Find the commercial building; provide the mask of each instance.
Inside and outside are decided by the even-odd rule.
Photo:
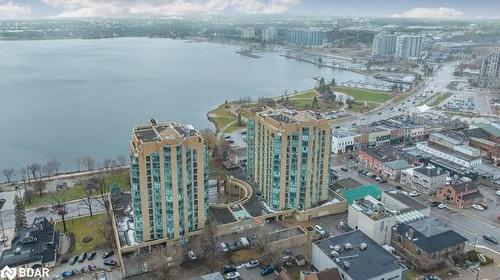
[[[449,258],[458,256],[464,253],[465,244],[467,239],[436,219],[432,218],[425,219],[407,223],[399,223],[392,228],[392,233],[391,244],[398,252],[412,263],[416,270],[431,270],[442,266]]]
[[[262,40],[264,43],[275,42],[277,39],[277,29],[273,27],[267,27],[269,28],[265,28],[262,32]]]
[[[379,245],[364,233],[359,230],[349,232],[317,241],[312,244],[312,264],[318,271],[322,271],[335,268],[340,272],[341,279],[346,280],[377,280],[382,279],[401,280],[406,278],[406,274],[407,268],[399,262],[398,258]]]
[[[135,242],[143,242],[158,239],[175,239],[183,237],[186,233],[196,231],[203,228],[209,204],[208,199],[208,151],[201,136],[193,127],[176,123],[158,123],[153,119],[149,124],[141,125],[134,128],[131,138],[130,164],[132,203],[134,220]]]
[[[361,135],[360,134],[352,130],[347,129],[343,128],[337,129],[332,129],[332,145],[331,149],[333,153],[337,154],[341,154],[346,152],[355,151],[360,147],[356,143],[355,138]]]
[[[468,146],[468,142],[463,136],[451,131],[445,131],[447,132],[434,133],[430,134],[428,142],[420,142],[416,144],[416,149],[432,157],[440,158],[443,161],[447,161],[465,168],[470,169],[482,162],[482,158],[479,149]]]
[[[368,168],[370,168],[373,173],[383,178],[399,181],[401,171],[410,168],[412,164],[418,163],[418,159],[396,149],[387,147],[372,147],[358,150],[358,157],[361,164]]]
[[[500,50],[490,54],[483,58],[481,65],[479,77],[479,85],[483,87],[500,87]]]
[[[492,160],[496,164],[500,164],[500,123],[496,122],[492,122],[488,123],[480,123],[476,124],[467,131],[467,135],[469,136],[469,146],[479,149],[482,155]]]
[[[460,208],[464,208],[469,207],[473,204],[475,204],[483,202],[484,197],[479,191],[478,187],[477,182],[463,182],[459,183],[454,183],[445,186],[439,189],[435,195],[436,199],[440,200],[454,207]]]
[[[17,232],[12,240],[10,248],[2,251],[0,258],[0,267],[8,266],[12,268],[19,267],[27,268],[38,267],[54,267],[56,263],[59,248],[60,232],[54,229],[53,224],[48,221],[45,217],[39,217],[34,220],[31,226],[21,229]]]
[[[407,35],[397,36],[395,56],[402,59],[417,59],[421,57],[423,36]]]
[[[255,28],[253,27],[246,27],[241,29],[241,39],[248,40],[246,39],[251,39],[255,38]]]
[[[319,47],[323,46],[324,36],[324,31],[319,28],[293,28],[288,31],[287,42],[291,44],[306,48],[310,48]]]
[[[258,187],[269,207],[274,210],[279,210],[288,208],[301,210],[316,206],[327,200],[328,194],[331,136],[328,120],[322,118],[314,112],[308,111],[294,111],[283,109],[262,112],[258,113],[248,121],[247,134],[248,152],[247,161],[248,173]]]
[[[408,187],[414,190],[427,194],[434,194],[438,188],[442,187],[446,185],[446,180],[447,174],[440,169],[432,166],[424,166],[422,167],[410,168],[402,171],[401,174],[400,183],[404,186]]]
[[[372,55],[375,56],[390,56],[394,55],[396,51],[397,35],[388,33],[386,32],[381,32],[374,36],[372,47]]]
[[[365,196],[365,197],[357,200],[349,206],[348,213],[348,226],[351,228],[360,230],[380,245],[390,243],[391,233],[391,229],[398,221],[417,220],[425,217],[423,214],[416,210],[409,209],[408,211],[405,211],[390,209],[384,204],[378,200],[370,196]]]

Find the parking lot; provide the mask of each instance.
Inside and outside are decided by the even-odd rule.
[[[90,260],[86,260],[82,262],[77,262],[72,265],[68,262],[62,264],[58,266],[53,270],[49,272],[50,278],[44,280],[52,279],[58,275],[61,276],[66,271],[70,272],[75,269],[80,270],[84,267],[88,267],[90,265],[95,265],[97,270],[90,271],[77,275],[75,275],[64,279],[80,279],[84,280],[89,279],[96,279],[97,272],[101,270],[106,271],[106,276],[108,280],[122,279],[121,274],[120,268],[118,267],[111,268],[111,267],[104,265],[104,259],[102,259],[102,254],[106,251],[102,250],[100,251],[96,251],[96,255],[94,259]],[[106,259],[111,259],[115,260],[117,259],[112,256]]]

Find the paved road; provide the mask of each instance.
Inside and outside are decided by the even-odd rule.
[[[494,219],[488,219],[491,215],[490,213],[498,214],[500,207],[497,201],[488,203],[489,207],[488,212],[477,212],[473,209],[443,209],[431,208],[431,216],[439,219],[451,228],[465,237],[469,239],[469,244],[477,244],[500,254],[500,244],[494,244],[483,239],[482,234],[488,234],[493,236],[500,241],[500,225],[496,223]],[[339,167],[348,166],[349,164],[339,156],[334,156],[334,165],[339,178],[352,178],[363,184],[378,184],[383,191],[394,189],[394,186],[389,184],[381,184],[370,178],[362,174],[358,174],[355,168],[349,168],[347,172],[341,171]],[[423,203],[429,205],[431,202],[426,197],[422,196],[415,199]],[[493,199],[492,190],[487,190],[487,197]]]
[[[334,120],[332,123],[337,126],[349,127],[355,125],[362,125],[391,118],[403,114],[409,114],[419,105],[426,103],[427,98],[432,95],[431,91],[434,93],[445,92],[447,86],[453,79],[453,73],[456,66],[456,62],[445,64],[436,71],[434,76],[427,79],[424,82],[418,89],[414,91],[410,97],[398,103],[390,102],[386,104],[383,108],[375,111],[364,114],[356,114],[355,116],[344,118],[346,119]]]

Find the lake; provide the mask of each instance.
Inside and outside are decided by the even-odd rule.
[[[236,46],[207,43],[190,43],[168,39],[131,38],[88,40],[6,41],[0,41],[0,168],[11,167],[19,169],[31,162],[43,162],[55,156],[62,164],[65,170],[76,169],[76,157],[90,155],[101,161],[105,158],[129,154],[129,138],[133,127],[152,118],[164,121],[175,121],[193,125],[199,129],[212,126],[206,119],[206,112],[228,99],[236,100],[240,97],[276,96],[288,91],[309,89],[315,85],[314,76],[323,76],[327,81],[334,77],[339,82],[350,80],[372,81],[374,79],[353,72],[321,68],[308,64],[284,58],[274,53],[264,54],[259,60],[235,54]]]

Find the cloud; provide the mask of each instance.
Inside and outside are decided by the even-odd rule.
[[[32,14],[31,8],[29,6],[25,6],[17,4],[11,1],[4,1],[0,0],[0,19],[7,19],[22,18],[31,16]]]
[[[263,14],[274,14],[283,13],[293,6],[300,4],[301,0],[40,0],[45,4],[60,10],[58,17],[88,17],[111,16],[166,15],[185,15],[216,14],[226,12],[234,12],[248,14],[262,13]]]
[[[398,17],[421,18],[451,18],[456,17],[463,16],[463,12],[452,8],[443,7],[435,8],[429,8],[419,7],[421,8],[416,8],[397,14],[393,15],[393,17]]]

